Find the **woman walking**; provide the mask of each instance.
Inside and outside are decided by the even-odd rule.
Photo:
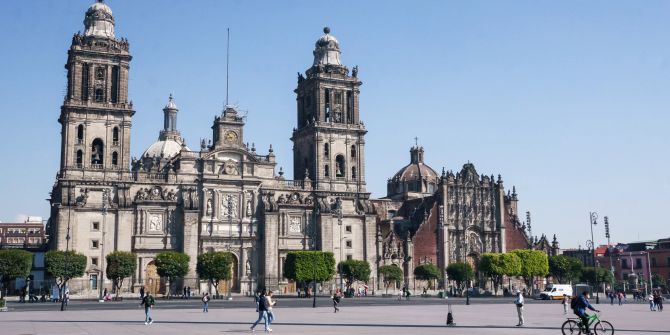
[[[272,332],[271,325],[275,318],[273,311],[273,307],[276,303],[277,302],[272,300],[272,295],[273,295],[272,291],[269,291],[266,296],[266,302],[265,300],[266,305],[267,315],[267,320],[268,324],[267,331]]]
[[[337,289],[333,296],[333,301],[334,311],[336,314],[339,310],[339,308],[338,306],[340,302],[341,298],[341,294],[339,289]]]
[[[256,305],[256,310],[258,313],[258,319],[254,322],[250,328],[252,332],[255,331],[255,328],[260,321],[264,319],[265,328],[265,332],[270,331],[267,312],[266,305],[266,301],[265,297],[266,291],[264,290],[257,296]]]

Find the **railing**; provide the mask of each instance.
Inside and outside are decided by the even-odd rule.
[[[112,144],[112,146],[119,146],[119,141],[113,141]]]
[[[105,167],[101,164],[91,164],[91,169],[94,169],[101,170]]]
[[[269,155],[260,155],[254,154],[253,157],[260,161],[265,162],[270,162]]]
[[[300,180],[284,180],[284,186],[290,188],[303,188],[304,186],[304,181]]]

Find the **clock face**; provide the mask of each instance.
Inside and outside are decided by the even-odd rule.
[[[238,134],[233,131],[228,131],[225,135],[225,142],[229,144],[234,144],[237,142]]]

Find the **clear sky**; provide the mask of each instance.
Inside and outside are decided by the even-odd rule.
[[[327,24],[340,42],[343,62],[350,68],[358,64],[361,81],[361,117],[369,131],[366,142],[368,188],[376,198],[385,195],[387,179],[409,162],[409,149],[417,135],[426,152],[426,162],[436,170],[458,170],[470,160],[480,173],[502,175],[506,188],[517,187],[520,212],[531,211],[534,234],[557,234],[562,247],[584,247],[589,235],[588,212],[595,211],[610,218],[613,241],[625,241],[670,237],[670,222],[666,210],[670,203],[669,113],[670,105],[670,1],[314,1],[247,1],[107,0],[115,15],[117,37],[127,37],[131,45],[130,96],[137,111],[132,128],[132,156],[137,156],[156,139],[162,124],[162,108],[171,92],[180,109],[178,126],[190,147],[196,149],[200,138],[211,138],[212,119],[221,112],[225,94],[225,30],[231,28],[230,101],[249,113],[244,138],[265,152],[272,143],[279,165],[292,175],[291,132],[296,123],[295,102],[296,73],[311,66],[314,44]],[[3,104],[0,131],[0,221],[15,221],[27,215],[49,216],[47,199],[59,165],[60,126],[57,121],[66,85],[64,66],[72,34],[83,29],[84,13],[93,0],[44,1],[0,0],[0,100]],[[605,242],[602,224],[596,227],[596,243]]]

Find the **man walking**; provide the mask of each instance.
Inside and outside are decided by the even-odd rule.
[[[564,294],[563,296],[562,303],[564,311],[564,315],[567,315],[568,310],[568,306],[570,302],[570,298],[566,295],[568,294]]]
[[[141,302],[140,306],[144,305],[145,313],[145,325],[149,325],[153,323],[153,320],[151,316],[151,311],[155,303],[154,297],[152,296],[150,292],[148,292]]]
[[[519,327],[524,326],[523,308],[524,304],[524,299],[522,294],[521,291],[517,290],[516,292],[516,296],[517,296],[514,302],[516,306],[517,310],[518,318],[518,324],[515,326]]]
[[[266,301],[265,296],[266,292],[264,289],[257,298],[257,305],[258,319],[254,322],[250,328],[252,332],[255,331],[255,327],[263,318],[265,326],[265,331],[270,331],[268,318],[266,305]]]
[[[143,300],[145,295],[145,289],[143,285],[140,289],[140,300]]]
[[[338,306],[340,302],[341,298],[341,294],[339,288],[338,288],[333,296],[333,301],[334,311],[336,314],[339,310],[339,308]]]

